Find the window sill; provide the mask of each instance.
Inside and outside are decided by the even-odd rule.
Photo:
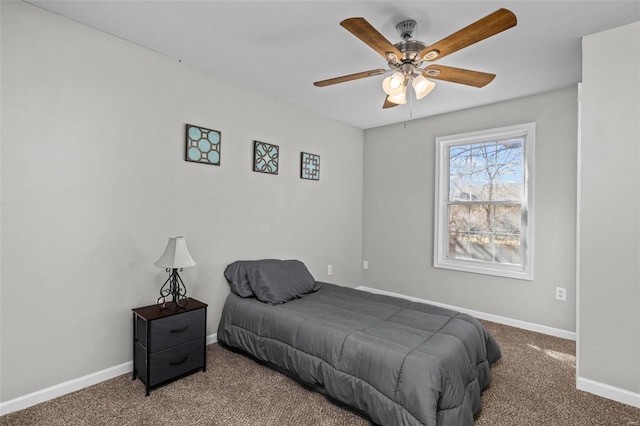
[[[528,281],[533,281],[533,275],[532,271],[524,271],[520,268],[495,268],[480,262],[468,261],[460,261],[446,260],[433,263],[435,268],[445,269],[471,273],[523,280]]]

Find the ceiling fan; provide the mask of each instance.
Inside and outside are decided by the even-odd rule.
[[[432,62],[508,29],[517,24],[516,16],[509,10],[502,8],[429,46],[422,42],[410,39],[417,24],[415,20],[406,20],[399,23],[396,27],[402,39],[400,43],[392,44],[370,24],[363,18],[357,17],[344,20],[339,24],[357,37],[387,60],[389,69],[376,69],[314,82],[314,86],[321,87],[384,74],[392,70],[393,74],[383,80],[383,89],[387,95],[382,108],[389,108],[406,103],[406,94],[407,88],[410,82],[418,99],[424,98],[436,85],[428,78],[483,88],[495,78],[495,74],[438,65],[429,65],[421,68],[425,61]]]

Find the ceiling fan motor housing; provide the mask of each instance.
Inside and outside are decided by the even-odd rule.
[[[394,45],[403,55],[402,61],[413,61],[416,57],[427,45],[421,41],[411,40],[404,40]]]

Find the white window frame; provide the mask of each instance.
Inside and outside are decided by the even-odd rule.
[[[436,138],[436,143],[434,241],[434,267],[460,271],[527,280],[533,280],[534,250],[534,212],[533,208],[534,182],[533,176],[535,148],[535,123],[525,123],[517,125],[468,133],[445,136]],[[512,265],[487,262],[479,260],[457,259],[447,257],[449,240],[449,216],[448,212],[449,194],[449,146],[476,143],[522,136],[525,138],[523,153],[524,157],[524,188],[521,224],[521,234],[522,265]]]

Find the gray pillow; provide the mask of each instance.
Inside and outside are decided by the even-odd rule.
[[[286,260],[257,264],[247,265],[247,275],[250,287],[258,300],[271,304],[280,304],[319,289],[321,284],[317,283],[304,264],[298,260]]]
[[[260,260],[245,261],[247,260],[236,261],[228,265],[224,271],[224,275],[230,285],[231,291],[241,297],[253,297],[254,294],[249,284],[247,273],[247,266],[257,264],[272,262],[280,262],[280,260],[272,259],[264,259]]]

